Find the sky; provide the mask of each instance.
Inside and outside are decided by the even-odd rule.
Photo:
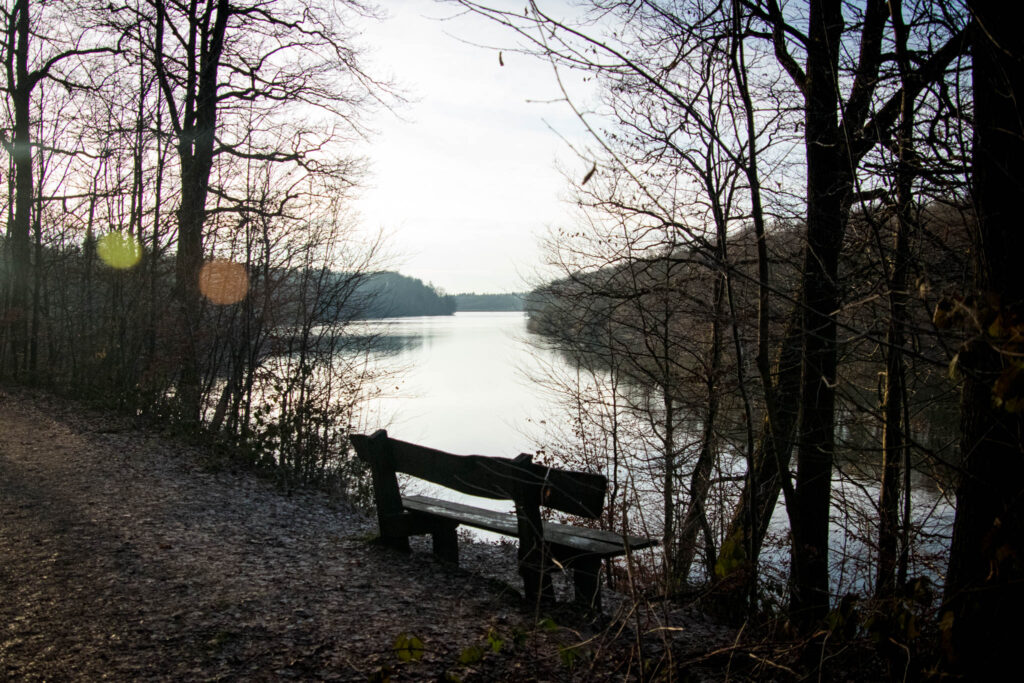
[[[448,293],[525,291],[535,284],[542,262],[538,239],[550,228],[572,223],[572,207],[565,201],[568,187],[559,167],[582,178],[590,166],[566,144],[585,145],[583,129],[565,102],[551,102],[562,97],[550,65],[533,57],[502,51],[500,63],[498,51],[479,46],[507,47],[516,44],[511,32],[478,16],[463,14],[457,6],[425,0],[390,0],[382,5],[390,18],[369,26],[362,38],[369,49],[366,59],[371,71],[395,81],[413,100],[393,114],[382,112],[370,123],[377,133],[364,151],[372,172],[356,205],[364,229],[385,231],[393,258],[388,267],[433,284]]]

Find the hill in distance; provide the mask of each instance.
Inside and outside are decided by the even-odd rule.
[[[445,294],[432,285],[421,280],[390,271],[383,271],[372,274],[360,288],[359,294],[366,308],[365,317],[370,319],[398,317],[451,315],[457,311],[470,312],[500,312],[524,310],[524,293],[481,294],[477,293]]]

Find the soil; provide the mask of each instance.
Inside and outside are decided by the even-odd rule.
[[[736,634],[687,611],[643,607],[606,590],[606,613],[595,618],[564,605],[540,609],[520,601],[513,545],[460,542],[460,568],[435,561],[423,544],[409,556],[373,544],[376,522],[351,506],[316,490],[287,491],[204,446],[190,444],[126,416],[88,409],[79,403],[21,387],[0,387],[0,679],[13,680],[569,680],[630,680],[659,672],[659,677],[686,680],[719,679],[706,654],[729,646]]]

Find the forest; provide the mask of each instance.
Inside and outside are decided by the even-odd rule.
[[[373,273],[360,287],[356,294],[361,298],[362,315],[366,318],[378,318],[431,315],[451,315],[457,308],[458,297],[439,293],[434,287],[424,284],[421,280],[392,272]]]
[[[523,295],[518,293],[504,294],[459,293],[455,295],[456,311],[523,311]]]
[[[546,246],[549,263],[561,276],[526,297],[531,327],[576,364],[576,374],[551,380],[577,418],[577,441],[554,446],[562,459],[615,472],[623,489],[614,525],[645,524],[643,510],[657,504],[663,554],[657,576],[667,596],[689,594],[696,576],[706,600],[740,620],[758,611],[774,586],[765,552],[772,513],[784,513],[789,568],[779,591],[793,625],[809,634],[827,623],[832,635],[840,624],[901,648],[907,667],[928,640],[918,636],[925,623],[942,646],[946,671],[991,672],[1011,654],[1013,635],[997,626],[1022,606],[1020,549],[1024,450],[1020,397],[1021,287],[1010,274],[1022,244],[1009,199],[1024,177],[1008,153],[1022,141],[1021,115],[1011,100],[1023,77],[1021,54],[1000,31],[994,3],[864,2],[603,3],[588,2],[588,21],[574,23],[532,6],[527,16],[472,5],[519,36],[523,49],[553,63],[565,81],[580,71],[601,83],[600,106],[572,103],[570,86],[562,90],[591,134],[590,172],[571,179],[579,224],[552,229]],[[913,481],[955,494],[953,529],[938,535],[914,510]],[[839,592],[848,551],[866,562],[865,581]],[[626,463],[641,461],[651,490],[641,493]],[[940,539],[943,552],[926,560],[920,550]],[[960,427],[932,440],[938,422]]]
[[[448,5],[486,17],[507,32],[507,51],[546,61],[590,143],[574,150],[589,172],[566,178],[576,220],[552,227],[544,248],[555,277],[524,297],[533,328],[577,365],[576,377],[550,379],[578,419],[577,440],[549,448],[564,463],[607,472],[617,488],[603,525],[624,531],[650,511],[663,551],[626,582],[640,594],[678,602],[699,594],[706,608],[736,623],[768,618],[819,648],[852,633],[871,639],[897,679],[910,672],[985,678],[1015,664],[1024,599],[1024,239],[1018,208],[1024,177],[1024,124],[1016,95],[1024,86],[1024,65],[1011,4],[989,0],[635,0],[581,0],[570,13],[534,0],[508,7],[454,0]],[[354,320],[397,313],[380,293],[415,284],[387,271],[385,238],[359,229],[350,204],[371,161],[353,153],[371,115],[403,101],[397,86],[365,70],[354,38],[377,10],[359,0],[143,0],[127,2],[7,0],[0,5],[4,232],[0,244],[0,378],[71,394],[210,437],[289,483],[327,485],[355,496],[369,484],[347,443],[374,372],[366,358],[373,338],[352,332]],[[857,516],[867,582],[844,596],[831,588],[837,511]],[[921,550],[929,539],[911,485],[922,480],[947,493],[956,515],[937,558]],[[787,574],[776,582],[760,560],[773,511],[784,513]],[[641,456],[650,489],[639,496],[620,466]],[[867,477],[868,502],[855,509],[840,494]],[[597,102],[574,98],[573,79],[596,84]],[[440,313],[455,311],[458,301],[431,291]],[[950,437],[929,434],[938,423],[954,428]]]

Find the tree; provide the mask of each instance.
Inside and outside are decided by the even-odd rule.
[[[1024,410],[1021,401],[1021,335],[1024,330],[1024,281],[1018,272],[1024,255],[1024,232],[1020,227],[1019,197],[1024,183],[1024,129],[1019,98],[1024,91],[1024,57],[1007,4],[986,0],[972,0],[972,68],[976,123],[973,150],[973,196],[978,218],[973,240],[974,292],[962,301],[949,302],[935,314],[946,318],[964,316],[971,337],[958,354],[958,367],[963,380],[961,411],[963,465],[957,490],[957,511],[945,592],[943,626],[947,636],[947,653],[950,666],[971,676],[996,676],[1016,665],[1020,615],[1024,609]]]
[[[12,5],[0,8],[0,20],[3,24],[2,58],[4,63],[4,79],[3,89],[12,117],[10,129],[0,131],[0,142],[13,161],[13,196],[8,224],[7,246],[9,270],[9,299],[4,310],[6,322],[10,327],[9,344],[0,350],[0,369],[5,365],[9,355],[13,372],[29,369],[31,355],[29,349],[30,296],[32,277],[31,232],[33,206],[36,200],[33,161],[35,154],[32,132],[33,95],[44,80],[50,79],[70,89],[81,87],[73,77],[61,69],[72,59],[102,52],[109,52],[111,48],[90,46],[91,31],[76,30],[69,18],[74,15],[63,3],[43,5],[43,18],[32,19],[32,0],[16,0]],[[41,39],[42,26],[47,26],[48,39]]]
[[[903,98],[913,98],[928,84],[942,77],[948,64],[962,50],[962,30],[921,60],[916,70],[906,78],[905,84],[890,90],[880,89],[879,71],[883,61],[882,42],[890,8],[881,0],[868,0],[861,9],[844,6],[841,0],[811,0],[800,26],[773,0],[745,3],[749,12],[763,23],[780,68],[784,69],[802,95],[806,184],[806,242],[801,279],[802,334],[800,407],[797,440],[797,475],[790,515],[793,546],[791,565],[792,612],[800,622],[811,626],[828,611],[828,535],[831,480],[835,448],[835,391],[837,379],[837,343],[836,314],[840,310],[839,259],[849,215],[857,195],[857,170],[864,158],[895,123]],[[857,47],[857,57],[848,63],[843,46]]]
[[[363,2],[250,2],[130,0],[112,4],[15,1],[4,6],[0,57],[7,118],[0,126],[10,165],[0,311],[0,372],[36,370],[31,378],[62,389],[85,392],[115,406],[185,418],[195,428],[199,420],[244,454],[287,473],[287,480],[324,482],[341,472],[346,487],[361,475],[346,459],[346,440],[368,376],[364,335],[351,335],[346,325],[361,313],[358,288],[380,265],[380,239],[358,234],[346,206],[362,167],[347,144],[366,133],[359,118],[373,103],[393,103],[387,87],[361,71],[352,20],[373,16]],[[202,277],[204,261],[214,266]]]
[[[819,0],[781,5],[775,0],[747,0],[728,5],[681,2],[620,3],[593,1],[593,23],[560,20],[530,4],[525,15],[463,3],[512,28],[555,64],[590,71],[603,80],[613,97],[644,88],[649,106],[613,111],[623,138],[669,140],[664,146],[679,151],[675,165],[653,166],[670,156],[619,157],[602,141],[610,159],[634,183],[606,203],[616,209],[659,220],[685,234],[693,225],[674,216],[669,187],[693,148],[720,149],[732,173],[742,173],[750,185],[739,189],[759,232],[763,233],[763,204],[792,208],[806,231],[797,294],[789,299],[797,323],[785,337],[800,349],[800,365],[785,361],[776,380],[772,376],[767,345],[760,345],[756,360],[762,381],[766,420],[760,464],[749,444],[746,545],[752,552],[758,545],[758,513],[767,514],[757,499],[772,500],[787,486],[789,444],[796,442],[797,478],[787,497],[793,543],[791,557],[791,606],[794,617],[810,629],[829,609],[828,552],[831,486],[835,453],[838,324],[844,301],[840,276],[841,254],[851,213],[877,186],[863,171],[864,159],[893,137],[903,103],[915,101],[925,88],[943,79],[951,62],[963,52],[965,29],[956,4],[941,7],[936,20],[918,6],[907,43],[916,51],[899,79],[896,69],[882,70],[897,59],[885,46],[891,6],[883,0],[871,0],[858,4]],[[702,61],[709,50],[734,67],[734,108],[719,118],[698,108],[679,73]],[[761,162],[793,171],[792,185],[765,200],[758,177]],[[779,142],[796,130],[802,152],[773,152],[753,143],[760,136]],[[725,225],[734,226],[739,215],[724,213]],[[751,59],[744,67],[737,45],[742,45]],[[801,197],[794,202],[796,182],[806,183]],[[712,204],[714,189],[697,199]],[[758,326],[762,331],[769,306],[765,305]],[[590,127],[600,141],[602,124]],[[784,74],[792,86],[787,89],[778,79]],[[787,342],[781,357],[787,358],[792,345]],[[679,143],[664,131],[679,132]],[[772,287],[762,271],[757,279]],[[788,435],[797,416],[794,440]],[[734,353],[744,356],[741,342]]]
[[[387,86],[370,78],[361,68],[351,42],[350,19],[370,15],[370,9],[356,0],[332,4],[312,2],[235,3],[224,0],[187,1],[154,0],[138,7],[123,6],[117,12],[120,28],[143,44],[158,85],[179,163],[179,202],[177,210],[176,291],[186,335],[178,391],[183,416],[194,421],[200,417],[199,330],[202,318],[199,274],[205,255],[204,239],[211,195],[216,198],[218,213],[258,210],[282,217],[311,198],[302,193],[301,178],[306,175],[330,176],[339,181],[334,190],[353,183],[359,166],[337,147],[346,132],[362,133],[357,114],[373,101],[381,101]],[[244,189],[227,180],[215,185],[215,167],[232,158],[284,165],[294,169],[287,181],[295,192],[281,192],[277,206],[248,206]]]

